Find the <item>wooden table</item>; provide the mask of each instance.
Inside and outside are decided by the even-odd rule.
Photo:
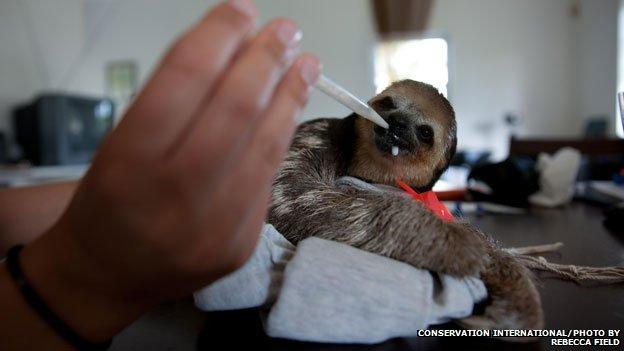
[[[550,261],[583,265],[624,265],[624,236],[617,236],[607,231],[602,224],[602,212],[598,208],[580,203],[573,203],[567,207],[559,209],[539,209],[523,215],[486,215],[482,217],[470,216],[473,223],[508,247],[535,245],[562,241],[565,245],[559,253],[546,256]],[[268,338],[264,333],[256,309],[242,311],[205,314],[196,344],[199,350],[220,349],[218,345],[227,345],[227,349],[250,349],[243,346],[255,345],[254,349],[279,350],[447,350],[455,348],[489,350],[529,350],[550,349],[550,339],[546,338],[535,344],[510,344],[488,338],[401,338],[374,345],[337,345],[306,343]],[[572,283],[543,278],[539,287],[546,317],[546,329],[624,329],[624,286],[581,287]],[[159,343],[152,338],[151,345],[160,345],[159,350],[182,349],[164,342]],[[131,328],[126,334],[125,339],[140,338],[143,332],[137,333]],[[134,349],[123,347],[123,341],[113,350]],[[620,335],[621,348],[624,343],[623,330]],[[188,312],[193,318],[197,320],[197,312]],[[458,328],[451,325],[445,325],[441,328]],[[128,333],[135,333],[134,337],[127,337]],[[157,333],[152,332],[152,337],[158,338]]]

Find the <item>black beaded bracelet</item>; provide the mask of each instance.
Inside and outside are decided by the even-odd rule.
[[[29,283],[25,276],[20,264],[19,253],[23,249],[23,245],[18,245],[13,247],[7,252],[6,261],[6,265],[11,276],[28,305],[62,338],[78,350],[90,350],[94,351],[107,350],[112,343],[112,339],[103,342],[97,343],[90,342],[79,335],[68,325],[64,322],[52,311],[35,291]]]

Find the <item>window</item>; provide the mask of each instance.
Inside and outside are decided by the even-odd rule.
[[[430,84],[437,88],[444,96],[448,96],[448,84],[449,80],[448,63],[448,49],[447,40],[440,38],[423,38],[421,39],[397,40],[384,41],[378,44],[375,54],[375,83],[377,92],[381,91],[392,82],[403,79],[412,79]]]

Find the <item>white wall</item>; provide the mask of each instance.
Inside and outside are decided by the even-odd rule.
[[[457,111],[461,148],[493,148],[499,157],[506,153],[508,135],[502,122],[503,114],[511,112],[525,119],[519,131],[523,135],[576,135],[581,132],[583,118],[591,115],[612,114],[616,72],[615,57],[617,0],[436,0],[431,21],[432,32],[440,33],[449,39],[451,52],[450,97]],[[107,61],[119,59],[135,59],[139,65],[141,80],[145,79],[168,43],[213,4],[215,0],[1,0],[0,8],[0,129],[6,129],[10,104],[24,100],[42,89],[59,89],[97,95],[105,94],[104,68]],[[262,20],[281,15],[294,18],[304,31],[303,49],[318,54],[324,63],[326,73],[365,99],[374,93],[372,57],[375,35],[368,0],[257,0]],[[315,92],[304,114],[306,118],[321,116],[342,116],[348,113],[344,108]],[[568,15],[573,1],[580,1],[581,10],[579,19]],[[28,13],[32,24],[25,19]]]
[[[581,0],[581,15],[578,22],[578,56],[579,54],[577,77],[579,112],[582,124],[587,118],[599,116],[609,116],[609,130],[611,134],[615,135],[615,129],[616,101],[615,94],[617,86],[618,36],[618,18],[620,7],[620,0]]]
[[[536,134],[570,134],[575,131],[566,121],[573,112],[572,103],[574,99],[569,88],[573,83],[574,63],[570,58],[574,36],[572,19],[567,15],[569,1],[518,0],[484,0],[478,1],[438,0],[434,9],[431,25],[432,30],[444,33],[451,40],[451,99],[457,113],[460,146],[474,149],[493,148],[500,154],[504,153],[509,135],[503,123],[503,116],[507,113],[514,113],[524,120],[521,130]]]
[[[375,92],[373,72],[374,71],[373,54],[375,39],[375,31],[368,0],[310,0],[266,0],[257,2],[264,20],[277,16],[285,16],[293,19],[301,26],[303,33],[303,43],[302,50],[313,52],[319,56],[324,66],[324,73],[360,97],[367,99],[373,96]],[[351,112],[319,92],[314,92],[304,114],[304,119],[314,118],[324,116],[346,116]]]
[[[459,124],[460,146],[473,149],[494,148],[498,157],[506,154],[509,132],[502,121],[505,113],[512,113],[522,118],[523,123],[518,130],[519,136],[575,136],[581,133],[584,119],[589,116],[613,116],[615,99],[617,0],[583,0],[579,2],[580,13],[576,18],[569,12],[574,1],[562,0],[483,0],[475,1],[453,0],[436,0],[430,28],[449,38],[451,51],[451,98],[456,110]]]
[[[576,46],[574,51],[577,56],[576,69],[576,103],[578,122],[578,128],[582,128],[587,119],[598,117],[607,117],[609,122],[608,129],[610,135],[615,136],[616,127],[615,122],[621,127],[615,94],[617,90],[624,90],[624,79],[619,80],[618,75],[624,78],[624,64],[618,64],[619,60],[624,63],[624,51],[620,43],[624,40],[624,21],[622,0],[576,0],[580,8],[580,15],[576,24]]]
[[[77,51],[82,40],[82,31],[81,0],[61,0],[57,1],[33,0],[2,0],[0,4],[0,130],[6,130],[9,125],[10,108],[16,103],[21,102],[29,98],[37,91],[51,89],[66,71],[73,52]]]

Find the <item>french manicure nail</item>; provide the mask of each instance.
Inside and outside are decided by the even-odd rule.
[[[247,16],[251,17],[255,16],[256,12],[256,8],[252,0],[227,0],[227,3],[236,10],[242,13]]]
[[[293,23],[289,21],[284,21],[279,23],[276,29],[276,33],[277,37],[286,47],[290,48],[295,46],[301,41],[302,37],[302,33],[298,27]]]
[[[304,56],[302,60],[299,72],[303,80],[307,85],[311,87],[315,84],[319,77],[321,68],[319,63],[317,59],[313,57],[309,56]]]

